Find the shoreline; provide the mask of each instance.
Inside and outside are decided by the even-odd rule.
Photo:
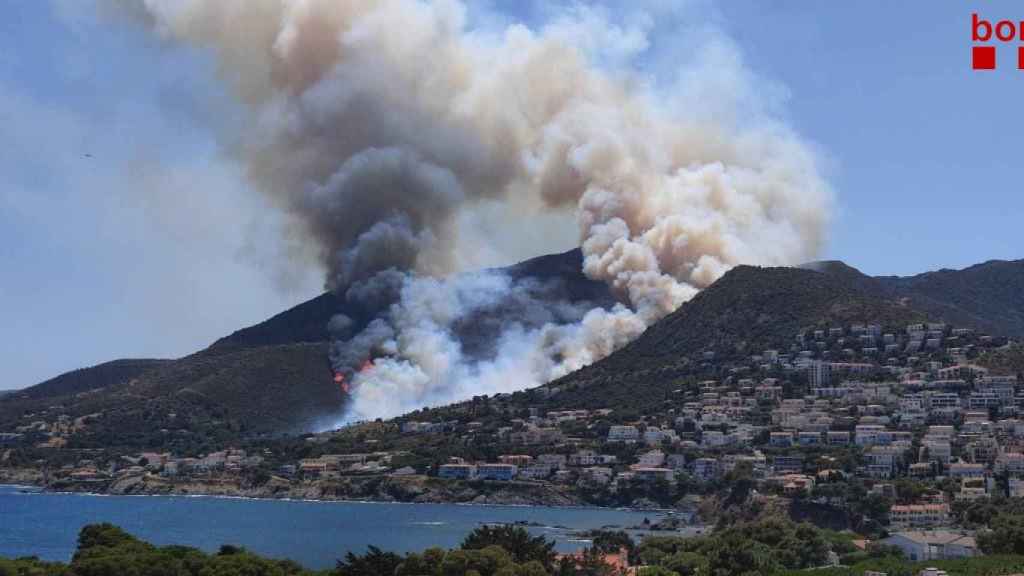
[[[262,496],[252,496],[204,493],[179,494],[175,493],[117,493],[82,490],[54,490],[42,485],[0,483],[0,488],[15,488],[20,493],[51,495],[64,495],[100,497],[147,498],[193,498],[277,502],[329,504],[403,505],[425,505],[486,507],[497,508],[539,508],[550,509],[608,511],[639,513],[649,513],[653,515],[672,516],[680,511],[669,508],[644,508],[599,506],[595,505],[500,503],[474,502],[446,502],[442,501],[420,502],[333,498],[301,498]],[[696,528],[703,528],[704,524],[690,524]],[[31,488],[32,492],[24,491]]]
[[[265,498],[195,495],[166,495],[162,498],[119,498],[109,494],[45,490],[23,484],[0,484],[0,506],[14,513],[0,534],[10,557],[37,552],[25,544],[45,540],[52,544],[44,558],[65,562],[72,556],[75,539],[84,525],[105,521],[131,529],[160,546],[182,545],[199,548],[213,555],[218,545],[226,543],[247,548],[270,557],[289,558],[316,569],[329,569],[347,550],[360,553],[370,545],[400,554],[436,546],[457,548],[466,535],[483,526],[504,526],[527,530],[534,537],[543,537],[556,544],[559,553],[574,553],[594,542],[595,531],[627,532],[635,541],[651,536],[693,537],[710,527],[686,526],[672,531],[647,529],[646,517],[652,525],[663,521],[663,514],[607,507],[498,505],[494,504],[449,504],[441,506],[316,506],[302,502],[349,504],[396,504],[387,502],[287,500],[290,505],[256,504]],[[252,517],[269,521],[252,524]],[[161,522],[150,522],[148,518],[161,518]]]

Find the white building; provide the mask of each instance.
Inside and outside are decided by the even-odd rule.
[[[809,365],[808,369],[811,388],[823,388],[829,385],[831,378],[831,364],[820,361],[815,361]]]
[[[634,443],[638,441],[640,434],[638,430],[635,426],[627,425],[616,425],[610,427],[607,438],[608,442],[615,442]]]
[[[518,466],[511,464],[489,463],[487,464],[479,464],[476,468],[476,477],[480,479],[491,480],[508,481],[514,479],[518,472]]]
[[[693,461],[691,465],[693,470],[693,475],[700,480],[709,480],[717,478],[720,474],[720,470],[718,460],[711,458],[698,458]]]
[[[981,464],[958,462],[949,464],[948,469],[948,476],[955,478],[968,478],[981,477],[985,475],[985,466]]]
[[[666,458],[665,454],[659,450],[652,450],[639,456],[636,467],[649,468],[659,468],[664,465]]]
[[[881,425],[857,425],[855,429],[855,443],[859,446],[887,445],[891,443],[893,436],[891,431],[887,430]]]
[[[1012,498],[1017,498],[1024,497],[1024,481],[1016,478],[1009,478],[1009,485],[1008,496]]]
[[[605,467],[598,467],[589,467],[582,470],[580,476],[580,482],[584,484],[606,485],[610,483],[614,475],[612,469]]]
[[[998,473],[1006,472],[1012,475],[1019,475],[1024,474],[1024,454],[1017,452],[1005,452],[999,454],[996,458],[994,465],[995,471]]]
[[[890,523],[896,528],[923,528],[947,525],[949,521],[949,507],[944,504],[913,504],[911,505],[893,505],[890,509]]]
[[[974,537],[947,531],[919,531],[897,532],[880,541],[884,544],[899,547],[908,559],[912,561],[942,560],[977,556],[978,552]]]
[[[650,482],[650,481],[663,480],[667,482],[674,482],[674,471],[671,469],[659,467],[638,467],[632,469],[635,478],[639,480]]]
[[[439,467],[438,474],[439,477],[449,479],[472,479],[475,475],[476,471],[476,467],[468,464],[444,464]]]
[[[567,458],[570,466],[589,466],[615,464],[617,461],[617,457],[613,455],[603,455],[591,450],[581,450]]]
[[[643,434],[643,439],[646,444],[650,446],[656,446],[661,444],[666,441],[674,443],[678,442],[679,438],[675,431],[669,428],[663,429],[656,427],[648,427]]]
[[[567,461],[567,456],[560,454],[541,454],[537,456],[536,463],[539,465],[546,465],[553,469],[562,469],[566,467]]]

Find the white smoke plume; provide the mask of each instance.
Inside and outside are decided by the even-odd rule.
[[[811,147],[764,110],[759,85],[724,38],[712,36],[668,82],[644,78],[628,67],[649,48],[652,19],[639,16],[627,27],[612,25],[600,9],[579,4],[535,30],[518,23],[499,30],[470,25],[466,6],[455,0],[111,0],[139,15],[162,36],[206,49],[252,119],[242,134],[225,135],[225,144],[245,167],[252,183],[294,217],[296,237],[316,250],[331,289],[357,298],[372,298],[376,281],[401,295],[373,327],[383,339],[353,337],[389,352],[357,375],[351,418],[391,416],[416,407],[540,384],[608,355],[739,263],[785,265],[813,259],[825,240],[832,197]],[[508,322],[488,358],[467,356],[452,328],[476,311],[518,291],[513,280],[493,274],[447,275],[472,264],[471,252],[488,238],[460,227],[461,216],[495,202],[509,207],[509,215],[559,211],[576,220],[586,276],[609,284],[623,305],[551,315],[550,322]],[[338,356],[347,339],[338,339],[333,358]],[[509,224],[528,231],[527,219]]]

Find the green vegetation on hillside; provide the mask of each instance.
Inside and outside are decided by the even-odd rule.
[[[0,400],[0,431],[37,420],[52,421],[59,415],[78,422],[67,447],[74,449],[144,448],[185,452],[215,448],[243,437],[302,432],[319,422],[338,417],[345,397],[333,380],[324,344],[292,344],[279,346],[199,353],[171,362],[166,362],[129,379],[75,396],[41,397],[18,395]]]
[[[953,576],[994,576],[1024,571],[1024,555],[987,556],[967,559],[910,563],[886,547],[869,547],[868,552],[850,553],[855,549],[848,536],[774,518],[755,523],[742,524],[699,537],[651,537],[637,545],[623,532],[598,532],[592,548],[573,555],[555,555],[552,543],[519,527],[482,527],[469,534],[459,548],[448,550],[437,548],[401,555],[371,546],[364,554],[348,553],[331,570],[311,571],[291,561],[264,558],[236,546],[224,545],[213,555],[186,546],[156,546],[138,539],[111,524],[86,525],[80,532],[77,550],[68,564],[43,561],[34,558],[0,559],[0,576],[526,576],[621,576],[626,562],[639,574],[650,576],[716,576],[795,575],[859,576],[866,570],[884,571],[891,576],[912,576],[927,565],[947,570]],[[830,555],[855,561],[849,566],[827,567]]]
[[[28,399],[43,399],[80,394],[127,382],[145,373],[167,364],[171,360],[147,359],[125,359],[108,362],[94,366],[75,370],[65,373],[24,390],[10,392],[13,397]]]
[[[899,296],[907,298],[910,306],[923,311],[931,316],[959,325],[970,326],[993,334],[1024,339],[1024,260],[1008,261],[992,260],[960,270],[945,269],[903,278],[891,277],[878,278],[886,287]]]
[[[138,539],[110,524],[97,524],[84,527],[79,534],[77,550],[69,564],[43,562],[33,558],[10,560],[0,559],[0,576],[244,576],[287,576],[312,574],[294,562],[267,559],[233,546],[222,546],[217,554],[210,555],[193,548],[178,546],[158,547]]]
[[[85,526],[80,532],[77,551],[68,564],[41,561],[36,558],[0,559],[0,576],[314,576],[549,576],[599,576],[616,574],[594,554],[580,559],[568,558],[558,559],[553,551],[553,544],[542,537],[533,537],[519,527],[483,527],[469,534],[460,548],[452,550],[434,548],[418,553],[399,555],[372,547],[364,554],[347,553],[332,570],[310,571],[292,561],[263,558],[237,546],[223,545],[215,555],[185,546],[156,546],[138,539],[109,523]]]
[[[867,276],[839,262],[816,263],[811,269],[737,267],[674,313],[650,328],[641,338],[607,358],[551,384],[562,392],[550,400],[551,407],[642,409],[666,399],[696,374],[703,374],[706,353],[719,360],[758,354],[767,349],[786,350],[797,330],[866,320],[894,326],[929,318],[1011,337],[1024,335],[1024,261],[992,261],[958,271],[946,270],[905,278]],[[73,418],[100,414],[76,447],[89,448],[111,441],[135,449],[176,450],[264,436],[307,431],[330,424],[342,412],[345,398],[333,381],[325,349],[327,321],[340,311],[365,324],[374,312],[355,308],[333,294],[325,294],[222,339],[205,351],[174,361],[127,360],[64,374],[45,383],[0,397],[0,432],[30,423],[35,415],[52,408]],[[553,300],[609,305],[613,300],[607,286],[583,276],[579,249],[560,254],[543,256],[503,269],[512,279],[538,279]],[[467,351],[487,352],[495,320],[486,314],[455,326]],[[1022,369],[1019,351],[1015,360],[993,359]]]
[[[1024,376],[1024,344],[1015,344],[1010,346],[988,352],[978,359],[978,363],[999,373],[1010,374],[1017,374],[1020,380]]]
[[[792,570],[776,572],[773,576],[861,576],[867,571],[882,572],[890,576],[915,576],[926,568],[937,568],[945,571],[951,576],[996,576],[1018,574],[1024,571],[1024,556],[985,556],[946,560],[932,560],[917,562],[910,562],[898,557],[886,556],[865,560],[849,566],[809,570]]]
[[[705,354],[712,354],[717,365],[728,359],[739,359],[771,349],[788,351],[795,335],[803,331],[869,320],[887,326],[900,326],[925,320],[924,315],[897,302],[865,293],[838,278],[809,270],[790,268],[762,268],[740,265],[679,309],[652,326],[636,340],[611,356],[553,382],[547,386],[559,390],[548,402],[552,409],[614,407],[618,413],[632,410],[642,413],[677,397],[675,393],[696,377],[716,378],[724,375],[708,372]]]

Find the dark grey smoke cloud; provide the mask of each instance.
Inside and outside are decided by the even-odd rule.
[[[366,328],[351,339],[337,339],[330,345],[330,360],[336,371],[350,379],[366,362],[376,356],[395,353],[396,351],[392,343],[395,335],[394,331],[388,323],[381,319],[374,319]]]
[[[608,355],[739,263],[786,265],[811,260],[826,240],[832,193],[819,173],[814,151],[780,121],[757,113],[761,90],[726,37],[712,37],[677,75],[668,88],[637,81],[633,70],[608,68],[608,63],[627,64],[650,44],[646,36],[652,17],[623,28],[589,5],[578,5],[534,30],[518,24],[499,30],[469,28],[465,6],[457,0],[110,0],[142,12],[157,34],[206,49],[252,120],[239,134],[226,135],[225,144],[244,166],[250,181],[289,215],[302,247],[312,246],[326,272],[326,285],[349,298],[375,303],[392,336],[380,324],[335,346],[331,356],[346,366],[346,346],[363,353],[368,343],[390,352],[358,375],[352,417],[388,416],[427,404],[537,385]],[[453,275],[492,234],[463,226],[463,217],[495,203],[508,207],[507,214],[563,213],[563,224],[577,228],[586,276],[607,283],[625,305],[581,311],[545,302],[518,306],[526,322],[499,321],[493,355],[482,360],[464,350],[455,332],[476,312],[519,297],[516,282],[495,274]],[[503,224],[528,231],[534,222],[526,218]]]
[[[465,200],[461,185],[452,171],[419,159],[414,151],[397,148],[371,148],[348,158],[323,185],[310,186],[301,203],[295,207],[323,252],[324,263],[329,271],[328,284],[331,289],[344,291],[355,281],[364,280],[384,269],[417,270],[421,253],[435,255],[431,264],[421,266],[439,272],[451,270],[450,256],[454,251],[453,219],[459,205]]]

